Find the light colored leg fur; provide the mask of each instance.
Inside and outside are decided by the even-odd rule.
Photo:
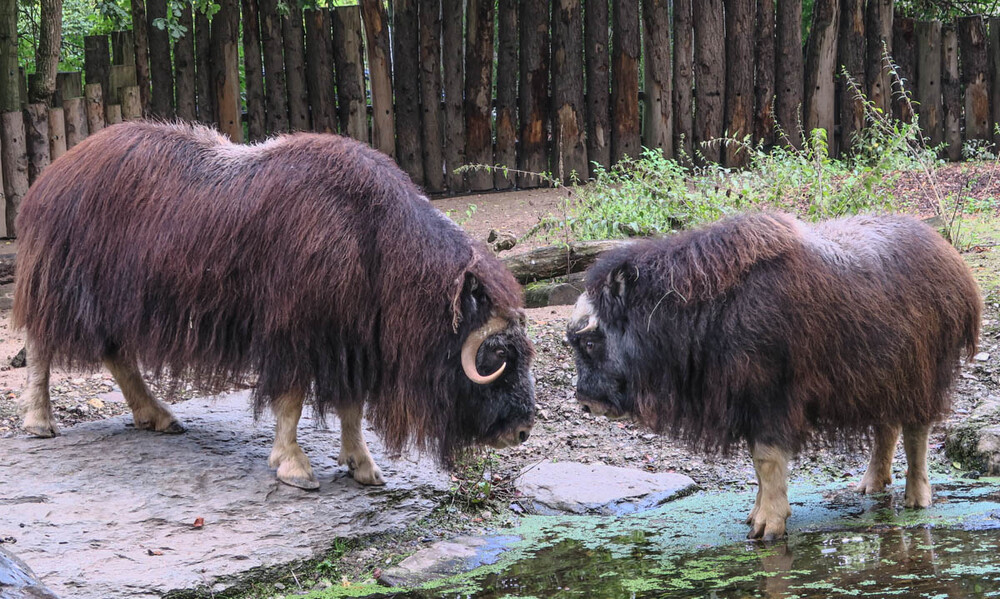
[[[19,408],[23,418],[22,429],[35,436],[47,438],[55,436],[59,433],[54,421],[49,391],[50,365],[47,361],[41,361],[36,355],[33,349],[34,343],[29,339],[26,344],[27,379],[24,390],[19,400]]]
[[[337,409],[338,415],[341,422],[341,449],[338,459],[339,465],[347,465],[350,473],[357,482],[367,485],[384,485],[385,481],[380,469],[373,460],[363,436],[362,420],[363,406],[359,405]]]
[[[171,434],[183,433],[185,429],[177,420],[165,404],[153,397],[143,380],[135,362],[121,358],[107,358],[104,362],[106,367],[112,374],[118,384],[127,403],[133,414],[134,425],[137,429],[150,430]]]
[[[758,500],[748,519],[751,528],[747,538],[769,541],[777,539],[785,535],[785,521],[791,514],[787,496],[788,461],[790,457],[787,452],[776,447],[755,445],[751,449],[752,458],[759,483]]]
[[[903,440],[907,461],[907,469],[904,504],[908,508],[926,508],[931,504],[932,494],[928,474],[926,458],[927,454],[930,425],[903,426]]]
[[[882,493],[892,481],[892,462],[901,429],[900,425],[882,425],[874,427],[873,436],[873,445],[869,465],[863,478],[856,488],[861,494]]]
[[[313,473],[310,462],[297,442],[297,426],[301,416],[304,394],[300,392],[289,392],[277,399],[272,405],[273,412],[276,418],[276,428],[274,444],[269,459],[269,465],[277,470],[277,478],[286,484],[308,490],[319,489],[319,483]]]

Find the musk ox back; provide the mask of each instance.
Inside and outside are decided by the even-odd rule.
[[[751,518],[751,537],[773,538],[784,533],[788,507],[785,488],[787,458],[813,440],[874,440],[873,460],[859,488],[863,492],[882,491],[891,480],[891,459],[901,429],[909,463],[906,490],[906,506],[924,507],[930,503],[925,457],[929,425],[946,414],[961,353],[974,354],[980,323],[981,301],[978,289],[961,257],[939,234],[915,219],[902,216],[861,216],[808,225],[782,214],[746,214],[697,230],[631,245],[605,255],[588,273],[586,288],[567,330],[578,368],[578,399],[586,409],[614,417],[632,415],[657,432],[671,432],[701,449],[726,451],[743,441],[749,445],[761,485]]]
[[[152,398],[138,374],[137,365],[158,375],[187,376],[203,389],[217,389],[253,374],[255,409],[273,408],[279,425],[271,461],[283,481],[312,489],[317,483],[293,433],[304,398],[310,397],[320,415],[332,409],[341,417],[344,441],[340,458],[363,483],[383,482],[360,435],[361,406],[393,452],[411,443],[449,458],[457,449],[475,443],[510,444],[525,439],[533,419],[532,347],[525,333],[519,286],[499,261],[434,208],[389,158],[353,140],[330,135],[294,134],[253,146],[234,145],[214,130],[198,126],[134,122],[107,128],[84,141],[47,169],[26,195],[16,224],[19,240],[14,320],[27,334],[31,371],[22,407],[27,430],[44,437],[55,434],[46,390],[50,362],[85,367],[107,364],[121,384],[139,427],[171,432],[183,430],[163,404]]]

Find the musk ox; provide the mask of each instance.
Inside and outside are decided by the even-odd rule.
[[[585,410],[614,417],[633,416],[656,432],[671,432],[698,449],[725,451],[744,441],[750,450],[759,483],[756,501],[748,518],[749,538],[772,539],[783,535],[790,511],[787,496],[787,463],[791,455],[813,442],[874,442],[869,466],[858,488],[863,493],[882,492],[891,481],[891,460],[901,430],[908,463],[905,492],[906,507],[927,507],[932,500],[925,459],[930,425],[947,413],[961,353],[975,353],[982,306],[977,286],[959,254],[937,233],[916,219],[902,216],[858,216],[809,225],[783,214],[758,213],[732,217],[705,228],[627,246],[604,255],[588,272],[585,293],[580,297],[567,330],[578,368],[577,398]]]
[[[26,331],[29,374],[21,405],[25,430],[42,438],[56,435],[48,388],[50,365],[109,368],[120,386],[138,427],[172,434],[184,431],[165,404],[152,397],[140,375],[140,367],[160,377],[188,377],[201,389],[214,390],[255,375],[254,406],[258,414],[269,406],[277,417],[276,436],[269,462],[282,482],[308,489],[319,487],[307,457],[297,443],[296,430],[304,400],[311,398],[318,415],[333,410],[341,420],[341,461],[361,484],[384,483],[361,434],[362,409],[393,453],[411,445],[437,453],[446,462],[458,449],[481,442],[503,447],[525,440],[532,426],[534,410],[533,348],[526,334],[519,286],[498,260],[433,207],[391,159],[362,144],[333,135],[301,134],[282,136],[254,146],[234,145],[214,130],[199,126],[134,122],[110,127],[86,139],[44,171],[25,197],[16,224],[19,238],[13,323]]]

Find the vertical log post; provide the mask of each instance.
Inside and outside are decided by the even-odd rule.
[[[362,19],[364,24],[373,116],[373,147],[395,159],[394,105],[391,74],[392,68],[390,51],[389,24],[386,8],[382,0],[360,0]],[[455,51],[453,46],[450,51]]]
[[[869,0],[866,11],[866,85],[868,101],[888,116],[891,110],[891,83],[888,66],[884,58],[885,53],[892,55],[893,0]]]
[[[640,127],[638,94],[639,90],[639,64],[640,44],[639,21],[639,0],[616,0],[613,4],[612,14],[614,30],[612,42],[612,162],[617,163],[626,156],[637,158],[640,152]]]
[[[585,26],[585,51],[587,119],[587,147],[592,177],[596,167],[610,168],[611,162],[609,34],[608,36],[609,8],[608,3],[599,1],[594,2],[588,1],[584,12]],[[682,2],[691,0],[680,0],[675,6]]]
[[[804,122],[807,136],[811,136],[814,129],[825,129],[828,146],[832,146],[834,138],[835,97],[834,74],[836,66],[839,5],[838,0],[816,0],[813,7],[813,21],[807,44],[805,64],[805,91]]]
[[[895,118],[904,122],[911,122],[913,118],[913,105],[907,98],[914,98],[917,86],[916,55],[915,21],[911,18],[894,15],[893,22],[893,56],[896,64],[899,77],[902,81],[891,80],[893,114]]]
[[[520,128],[518,155],[518,168],[525,172],[518,175],[518,186],[524,188],[539,186],[539,178],[529,173],[538,173],[548,170],[546,151],[548,132],[549,70],[549,5],[545,0],[521,0],[520,35],[521,41],[519,95],[519,116]]]
[[[850,153],[856,136],[865,125],[864,101],[859,92],[864,93],[866,72],[865,67],[866,54],[865,19],[865,0],[842,0],[840,22],[839,38],[837,48],[839,68],[844,69],[835,74],[837,78],[837,91],[839,99],[841,132],[836,154],[843,155]]]
[[[285,79],[281,17],[278,11],[277,0],[258,0],[260,35],[263,54],[263,66],[265,75],[266,113],[266,125],[268,132],[272,135],[289,131],[289,115]]]
[[[109,126],[123,122],[122,111],[122,106],[119,104],[106,105],[105,115],[106,123]]]
[[[150,111],[153,116],[169,119],[173,118],[174,114],[173,79],[171,64],[170,37],[165,25],[167,14],[167,0],[146,0],[146,11],[149,48],[150,76],[152,84],[152,93],[150,103]]]
[[[775,5],[773,0],[757,0],[756,29],[757,35],[755,51],[754,108],[753,131],[753,142],[768,147],[774,145],[775,133],[774,98],[776,93],[775,82],[775,54],[776,50],[775,27]]]
[[[88,134],[93,134],[105,127],[105,112],[101,85],[98,83],[90,83],[85,86],[86,112],[86,118]]]
[[[962,17],[957,20],[962,83],[964,88],[965,140],[992,140],[990,102],[990,84],[989,57],[987,46],[987,34],[983,18],[979,15]]]
[[[121,105],[122,117],[125,121],[141,119],[142,115],[141,103],[138,86],[125,86],[121,88]]]
[[[583,43],[583,26],[580,0],[562,0],[553,4],[552,15],[552,84],[553,106],[553,133],[554,143],[552,168],[556,177],[564,182],[569,183],[574,175],[578,181],[585,181],[589,176],[585,126]],[[669,62],[669,46],[662,57]],[[669,88],[667,88],[667,104],[669,107]],[[669,36],[669,27],[664,30]]]
[[[502,167],[516,168],[517,162],[516,149],[518,57],[518,13],[517,0],[498,0],[498,47],[496,97],[496,140],[494,162]],[[514,185],[515,179],[514,175],[498,169],[494,174],[494,186],[498,189],[509,189]],[[427,134],[425,126],[425,140]]]
[[[674,0],[674,67],[673,71],[674,79],[672,99],[674,115],[674,148],[679,159],[683,164],[690,165],[693,159],[693,52],[694,36],[692,6],[692,0]]]
[[[262,61],[258,4],[257,0],[241,0],[242,16],[243,46],[246,100],[247,108],[247,137],[250,142],[258,141],[266,138],[266,120],[264,86],[264,75]]]
[[[63,104],[67,149],[71,149],[88,136],[86,103],[84,97],[77,97],[64,99]]]
[[[300,131],[309,130],[310,124],[307,86],[305,76],[304,36],[302,12],[299,3],[296,1],[286,2],[289,14],[281,19],[285,71],[288,99],[288,104],[290,128],[294,131]]]
[[[363,74],[362,41],[360,10],[356,4],[349,6],[338,6],[333,8],[333,36],[334,56],[338,101],[338,116],[341,133],[363,142],[369,143],[368,124]]]
[[[112,65],[130,65],[134,67],[135,61],[133,34],[131,30],[125,30],[121,31],[113,31],[111,35],[112,59]]]
[[[29,187],[28,160],[25,136],[24,116],[21,110],[2,113],[0,117],[0,134],[2,134],[2,151],[0,151],[0,162],[2,162],[3,189],[5,197],[5,209],[6,237],[16,237],[15,222],[21,202]]]
[[[215,97],[212,84],[212,68],[211,29],[210,22],[205,14],[200,10],[195,13],[196,73],[197,117],[200,122],[207,124],[215,124]],[[123,119],[130,120],[129,113],[123,94],[122,103]]]
[[[670,35],[669,4],[668,0],[645,0],[642,7],[643,13],[643,40],[645,69],[644,84],[644,114],[642,139],[645,147],[660,149],[667,158],[674,158],[673,135],[672,85],[672,66],[670,50]],[[751,70],[751,83],[753,74]]]
[[[48,107],[43,103],[27,104],[24,113],[25,136],[28,159],[28,172],[29,184],[34,182],[45,167],[49,165],[51,161],[48,120],[49,120]]]
[[[419,89],[419,27],[417,0],[392,0],[393,10],[393,29],[392,34],[393,52],[393,88],[395,99],[396,160],[400,167],[409,174],[412,180],[419,185],[423,185],[423,164],[421,152],[420,100]],[[492,73],[492,11],[490,17],[490,43],[488,64]],[[487,98],[492,99],[492,89],[486,91]],[[488,132],[487,139],[492,152],[491,138]],[[471,28],[476,24],[471,22],[467,26]],[[491,180],[493,174],[487,173]]]
[[[993,121],[994,147],[994,152],[1000,152],[1000,16],[994,16],[989,19],[990,43],[990,57],[992,78],[991,85],[991,112]]]
[[[705,144],[722,136],[724,123],[723,98],[725,79],[725,55],[721,48],[725,38],[723,5],[721,0],[699,0],[694,3],[694,56],[695,102],[694,149],[696,163],[712,162],[717,163],[721,161],[721,146],[717,143]]]
[[[194,18],[191,5],[185,3],[178,17],[179,24],[186,29],[184,36],[174,41],[174,69],[176,100],[176,114],[178,118],[188,121],[194,121],[197,115],[196,102],[196,79]]]
[[[87,83],[96,83],[101,85],[103,97],[111,97],[110,77],[111,61],[108,35],[93,35],[84,37],[85,74]]]
[[[50,160],[54,161],[67,152],[65,133],[65,123],[64,112],[61,107],[57,107],[48,109],[48,128]]]
[[[959,65],[959,42],[956,27],[952,24],[942,26],[942,71],[941,84],[943,100],[943,118],[944,140],[946,144],[945,155],[950,161],[959,161],[962,156],[961,120],[962,116],[961,87]]]
[[[145,0],[131,0],[131,11],[133,23],[132,38],[137,85],[139,90],[143,116],[149,114],[151,109],[151,77],[149,59],[149,50],[148,31],[146,25],[146,17]]]
[[[802,147],[800,112],[804,98],[804,70],[801,38],[802,0],[777,0],[776,38],[777,42],[776,69],[776,80],[777,94],[775,115],[782,137],[778,142],[796,148]]]
[[[212,82],[214,90],[218,129],[236,143],[243,141],[243,130],[241,121],[238,52],[239,0],[220,0],[220,7],[213,19],[211,28],[212,38],[211,42],[212,52]]]
[[[466,189],[465,176],[454,171],[465,163],[465,124],[463,116],[464,72],[464,33],[463,29],[465,1],[461,0],[442,0],[442,43],[443,85],[445,97],[444,124],[444,154],[446,169],[446,179],[448,190],[452,193],[459,193]]]
[[[725,0],[726,24],[725,47],[728,58],[726,71],[725,122],[726,136],[732,139],[740,140],[751,137],[752,125],[754,90],[754,35],[753,28],[756,9],[755,0]],[[731,167],[742,167],[746,165],[750,154],[739,144],[729,142],[724,149],[724,163]]]
[[[491,110],[492,106],[493,34],[494,24],[494,0],[468,0],[467,5],[465,111],[466,157],[469,164],[493,165],[492,128]],[[484,191],[493,189],[493,172],[477,169],[467,174],[468,188],[473,191]]]
[[[915,25],[917,55],[916,60],[917,86],[915,98],[917,102],[918,122],[923,136],[931,148],[942,144],[944,137],[943,129],[942,64],[943,53],[941,45],[941,21],[919,21]]]
[[[313,131],[328,133],[336,133],[336,108],[334,98],[334,75],[331,52],[332,50],[330,8],[305,10],[306,50],[306,75]],[[263,97],[260,103],[263,107]]]

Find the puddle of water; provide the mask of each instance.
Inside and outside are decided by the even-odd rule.
[[[926,511],[902,510],[900,492],[871,499],[837,487],[797,488],[791,494],[793,513],[788,541],[769,544],[746,543],[743,522],[752,494],[701,494],[682,499],[656,510],[625,517],[529,517],[516,532],[520,538],[490,565],[415,589],[383,591],[379,596],[397,599],[424,599],[440,597],[495,599],[536,598],[601,598],[762,597],[782,599],[832,597],[909,597],[930,599],[1000,597],[1000,494],[994,480],[973,484],[949,483],[935,486],[935,505]]]

